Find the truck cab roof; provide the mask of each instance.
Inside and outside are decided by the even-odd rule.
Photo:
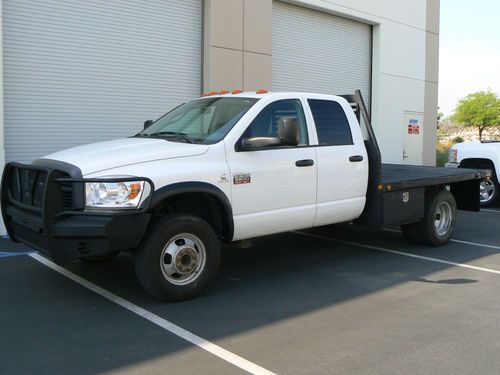
[[[208,97],[238,97],[259,99],[264,98],[274,99],[287,98],[295,96],[316,97],[321,97],[326,99],[337,100],[346,100],[340,96],[328,94],[306,92],[284,91],[286,92],[274,91],[267,91],[264,93],[257,93],[260,91],[245,91],[240,93],[234,94],[230,93],[215,93],[210,95],[206,95],[198,98],[201,99]]]

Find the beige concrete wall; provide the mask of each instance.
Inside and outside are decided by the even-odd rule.
[[[436,161],[436,144],[437,122],[438,84],[439,73],[438,69],[439,63],[439,26],[440,4],[440,0],[427,0],[426,15],[427,13],[426,30],[425,67],[425,81],[424,124],[425,128],[424,135],[424,159],[423,161],[425,165],[435,165]]]
[[[385,162],[402,163],[405,130],[404,111],[424,112],[423,165],[435,165],[435,151],[437,104],[440,0],[379,0],[373,3],[360,0],[282,0],[290,3],[358,20],[373,25],[372,106],[372,117]],[[272,0],[205,0],[204,51],[204,91],[240,88],[246,90],[262,88],[272,89]]]
[[[260,88],[271,89],[272,53],[272,0],[204,0],[204,48],[203,91],[240,89],[245,90],[255,90]]]

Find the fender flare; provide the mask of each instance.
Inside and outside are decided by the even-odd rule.
[[[231,204],[226,194],[219,188],[209,183],[194,181],[188,181],[186,182],[182,182],[170,184],[158,189],[153,192],[150,205],[150,209],[154,209],[159,204],[166,199],[178,195],[188,193],[205,193],[214,197],[221,205],[223,212],[225,222],[227,225],[225,236],[228,243],[233,238],[234,232],[234,224]]]

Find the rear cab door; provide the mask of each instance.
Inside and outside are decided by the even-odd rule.
[[[306,115],[313,128],[313,142],[316,146],[318,170],[317,203],[317,211],[313,226],[318,226],[353,220],[361,215],[365,205],[368,180],[368,158],[361,130],[355,115],[347,101],[342,98],[330,95],[312,94],[307,94],[304,98],[307,103],[306,110]]]
[[[313,226],[316,212],[317,165],[315,148],[311,146],[311,129],[306,116],[305,103],[301,95],[280,93],[264,95],[259,101],[232,130],[224,140],[228,165],[230,170],[231,197],[235,229],[233,240],[243,239]],[[277,137],[278,123],[281,117],[292,117],[297,119],[300,131],[300,137],[298,146],[286,146],[264,147],[249,151],[239,149],[242,139],[250,137]]]

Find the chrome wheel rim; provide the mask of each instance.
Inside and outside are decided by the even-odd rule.
[[[162,251],[160,259],[160,265],[163,275],[167,281],[175,285],[186,285],[191,283],[199,277],[205,267],[206,259],[206,249],[201,240],[195,235],[187,233],[178,234],[168,242]]]
[[[437,206],[434,218],[434,225],[436,232],[439,236],[445,236],[449,231],[451,227],[452,221],[452,210],[451,205],[447,202],[442,202]]]
[[[490,180],[482,180],[480,184],[480,201],[481,203],[485,203],[489,202],[492,198],[495,192],[495,187],[494,183]]]

